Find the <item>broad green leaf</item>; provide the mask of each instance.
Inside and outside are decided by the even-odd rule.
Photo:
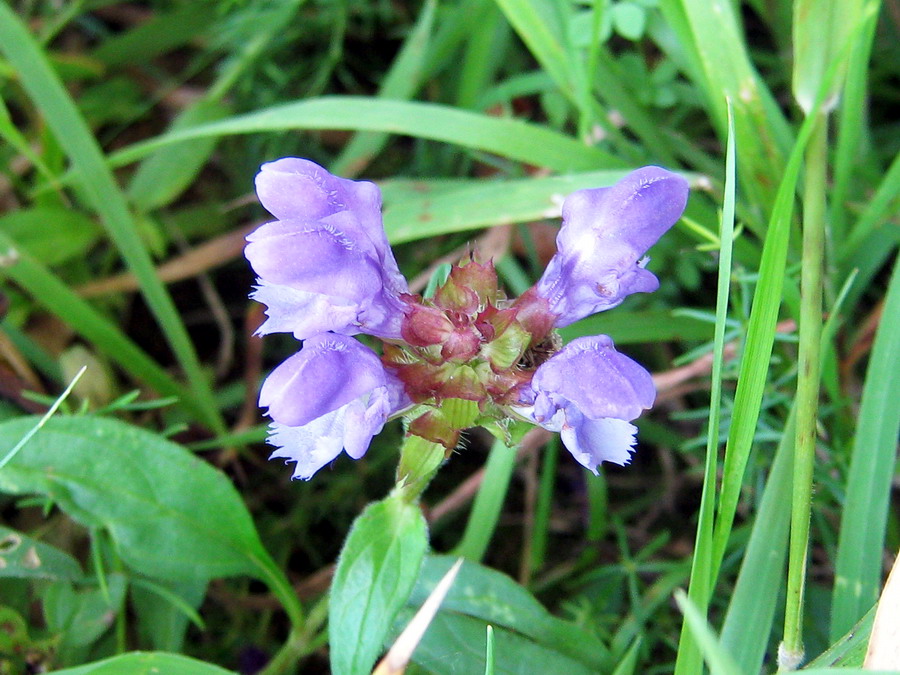
[[[165,145],[190,139],[271,131],[324,129],[385,132],[435,140],[492,153],[519,161],[559,171],[595,170],[599,167],[622,168],[624,162],[602,150],[541,126],[516,119],[499,118],[432,103],[383,100],[352,96],[327,96],[274,106],[224,120],[166,134],[151,140],[133,145],[110,156],[110,163],[115,167],[132,162]]]
[[[54,675],[234,675],[233,671],[228,671],[217,666],[179,655],[159,652],[133,652],[73,668],[53,671]]]
[[[44,206],[10,212],[0,217],[0,230],[25,251],[50,267],[79,256],[85,256],[88,250],[98,239],[101,234],[101,229],[93,220],[81,212],[63,207]]]
[[[0,577],[28,578],[58,580],[79,580],[83,575],[79,563],[68,554],[50,545],[4,526],[0,525]]]
[[[487,672],[487,645],[486,628],[490,625],[481,619],[442,611],[438,613],[413,655],[413,661],[428,672],[443,675],[466,675]],[[492,647],[492,672],[496,675],[529,675],[537,673],[576,675],[594,675],[600,671],[590,667],[555,650],[552,645],[539,644],[509,629],[493,626]],[[408,623],[415,611],[409,608],[400,613],[399,621]]]
[[[153,578],[174,580],[206,579],[243,573],[260,577],[268,557],[259,540],[251,518],[230,481],[222,473],[179,446],[149,432],[110,418],[86,417],[52,418],[0,473],[0,491],[12,494],[39,494],[47,497],[83,526],[105,529],[110,534],[123,561],[136,571]],[[35,424],[36,418],[28,417],[0,424],[0,447],[10,447]]]
[[[336,675],[353,675],[370,672],[385,643],[387,637],[397,615],[406,602],[415,582],[428,545],[426,524],[418,506],[393,496],[368,506],[355,521],[342,550],[333,581],[329,604],[329,629],[332,672]]]
[[[431,628],[424,638],[434,650],[441,649],[444,654],[453,653],[457,650],[471,653],[481,665],[473,670],[458,672],[473,672],[484,669],[484,632],[486,623],[495,626],[497,672],[508,672],[500,630],[517,634],[524,643],[533,643],[537,652],[553,655],[570,663],[579,664],[589,672],[602,672],[611,665],[609,650],[600,640],[580,627],[551,615],[527,590],[502,573],[480,565],[465,561],[442,606],[437,618],[444,620],[449,630],[472,630],[478,633],[477,644],[467,644],[463,638],[454,638],[451,643],[443,644],[444,638],[433,637]],[[418,580],[408,603],[418,608],[456,559],[450,556],[429,556],[425,560]],[[542,670],[535,668],[532,672],[571,672],[567,670]],[[455,622],[456,615],[464,615],[465,621]]]
[[[53,584],[46,589],[43,596],[43,613],[49,630],[53,633],[59,635],[61,648],[65,650],[91,645],[110,628],[123,607],[127,585],[124,575],[116,573],[106,576],[106,588],[94,587],[76,590],[70,583],[62,582]]]

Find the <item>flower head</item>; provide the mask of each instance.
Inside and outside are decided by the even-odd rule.
[[[279,448],[271,455],[296,462],[294,477],[308,478],[343,451],[359,459],[390,416],[408,414],[408,433],[454,449],[464,428],[482,424],[509,438],[509,419],[525,419],[558,432],[578,462],[595,472],[602,461],[628,463],[636,429],[629,423],[653,404],[655,393],[651,375],[638,364],[616,351],[609,336],[578,338],[563,348],[555,329],[619,304],[630,293],[655,291],[659,282],[644,266],[643,254],[681,216],[689,191],[685,179],[655,166],[636,170],[612,187],[577,191],[565,201],[557,251],[539,282],[514,301],[501,292],[493,265],[468,259],[453,267],[445,283],[429,298],[409,294],[387,241],[380,215],[381,196],[374,184],[337,178],[307,159],[287,158],[263,166],[256,180],[260,201],[277,218],[249,235],[246,255],[260,279],[253,297],[267,305],[268,319],[259,332],[290,332],[305,342],[301,351],[275,369],[263,385],[259,400],[273,420],[269,442]],[[381,357],[349,336],[364,332],[384,340]]]
[[[678,219],[685,207],[688,193],[688,184],[683,178],[658,167],[648,166],[632,172],[611,187],[580,190],[566,198],[563,208],[563,224],[557,237],[557,251],[535,288],[536,293],[548,301],[550,311],[556,315],[556,327],[563,327],[587,316],[617,306],[630,293],[655,291],[659,284],[657,278],[644,267],[643,255]]]
[[[562,440],[575,459],[595,473],[602,460],[625,465],[630,459],[636,428],[629,423],[652,405],[655,398],[655,388],[650,374],[633,360],[617,352],[608,336],[601,335],[575,339],[538,367],[522,402],[531,405],[518,411],[549,430],[561,432]]]
[[[398,337],[402,310],[399,295],[408,290],[391,251],[382,225],[380,192],[373,183],[337,178],[309,160],[287,157],[263,166],[255,181],[260,202],[279,220],[265,224],[249,235],[245,254],[260,279],[252,297],[267,306],[267,319],[259,333],[290,332],[301,340],[327,330],[348,335],[366,333],[387,338]]]
[[[402,385],[393,374],[385,370],[376,354],[353,338],[337,334],[322,333],[306,340],[302,350],[278,366],[265,381],[260,392],[260,406],[268,408],[268,414],[273,421],[269,443],[279,448],[270,456],[296,462],[293,477],[308,479],[321,468],[333,460],[344,450],[355,460],[364,455],[374,435],[380,432],[387,419],[409,404]]]

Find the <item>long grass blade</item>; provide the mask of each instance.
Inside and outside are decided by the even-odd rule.
[[[736,171],[734,123],[729,109],[729,130],[725,162],[725,191],[719,238],[720,245],[711,383],[709,421],[707,432],[706,455],[700,510],[689,587],[689,597],[701,613],[706,613],[714,582],[712,561],[716,480],[718,467],[719,429],[721,410],[722,371],[724,360],[725,334],[730,292],[734,230],[736,182]],[[675,674],[700,672],[702,664],[700,651],[693,639],[693,635],[684,623],[681,633],[675,670]]]
[[[156,275],[152,261],[141,240],[125,199],[112,174],[99,147],[73,101],[34,40],[9,6],[0,3],[0,49],[20,75],[22,84],[40,110],[72,162],[78,182],[88,202],[98,213],[104,226],[125,260],[139,281],[144,297],[160,324],[166,337],[191,384],[192,395],[203,412],[202,420],[216,431],[223,431],[224,424],[187,332],[167,291]]]
[[[623,161],[598,148],[592,147],[544,127],[514,119],[503,119],[461,110],[439,104],[372,99],[352,96],[328,96],[275,106],[225,120],[171,133],[134,145],[110,156],[112,166],[124,166],[169,143],[204,137],[297,129],[318,130],[323,129],[384,132],[435,140],[483,151],[559,171],[595,170],[601,168],[624,168]]]
[[[833,641],[842,636],[875,602],[880,585],[882,556],[891,490],[891,481],[896,460],[896,445],[900,422],[900,399],[896,391],[896,373],[900,371],[900,284],[900,266],[895,266],[885,302],[880,325],[875,339],[864,386],[848,479],[835,564],[835,585],[832,598],[832,612],[831,637]]]

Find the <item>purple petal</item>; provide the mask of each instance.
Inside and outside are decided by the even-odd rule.
[[[570,230],[589,228],[599,237],[622,242],[634,249],[645,252],[679,219],[686,205],[689,189],[687,181],[679,175],[655,166],[647,166],[631,172],[611,187],[576,191],[566,199],[563,208],[563,221],[571,225]]]
[[[611,187],[577,191],[568,197],[563,207],[563,224],[557,237],[558,250],[537,285],[537,292],[549,301],[551,311],[558,316],[556,325],[562,327],[589,315],[615,306],[633,292],[653,292],[659,286],[656,277],[644,268],[643,255],[679,218],[685,206],[688,194],[688,184],[681,176],[653,166],[635,170]]]
[[[625,420],[634,420],[642,411],[651,407],[655,398],[655,388],[650,374],[636,362],[615,350],[612,340],[606,335],[576,338],[539,367],[534,376],[531,385],[537,393],[535,406],[538,414],[546,414],[547,406],[554,410],[564,401],[573,405],[589,418],[613,417]]]
[[[341,407],[378,387],[386,386],[384,368],[375,353],[354,339],[340,335],[327,333],[317,335],[305,341],[302,350],[288,359],[274,370],[264,382],[260,394],[260,404],[276,422],[291,426],[301,426]]]
[[[385,371],[376,354],[353,339],[338,335],[321,335],[306,341],[302,351],[277,368],[264,383],[260,397],[261,405],[269,407],[269,413],[275,421],[270,427],[269,443],[279,448],[270,456],[296,462],[293,478],[307,479],[345,450],[352,458],[358,459],[364,455],[374,435],[380,432],[388,418],[411,404],[402,385],[393,374]]]
[[[655,389],[650,374],[633,360],[615,351],[612,341],[607,335],[575,339],[538,368],[531,382],[531,391],[523,398],[523,404],[533,401],[533,405],[515,409],[517,413],[552,431],[559,431],[566,447],[580,463],[595,472],[601,460],[622,464],[630,460],[636,429],[628,423],[652,405],[655,397]]]
[[[300,340],[323,331],[332,331],[348,334],[365,332],[383,337],[398,337],[403,314],[400,296],[387,287],[394,281],[385,277],[385,269],[370,241],[360,233],[358,223],[351,214],[341,213],[316,222],[289,220],[265,224],[249,235],[245,255],[259,276],[259,287],[253,298],[267,305],[269,319],[260,330],[262,334],[281,331],[292,332]]]
[[[257,194],[262,205],[279,220],[318,221],[343,212],[351,214],[358,223],[359,230],[372,246],[382,266],[386,287],[393,293],[407,292],[407,285],[398,268],[384,230],[381,214],[381,193],[373,183],[366,181],[355,181],[334,176],[322,167],[306,159],[290,157],[263,164],[256,178]]]
[[[342,211],[351,211],[365,224],[376,222],[380,225],[381,193],[373,183],[365,181],[355,181],[334,176],[322,167],[306,159],[289,157],[263,164],[256,178],[256,191],[261,204],[277,218],[282,220],[297,219],[315,221]]]
[[[302,340],[319,333],[333,331],[351,335],[358,333],[360,309],[356,303],[341,305],[337,299],[322,295],[296,290],[286,286],[270,285],[262,281],[250,297],[267,306],[266,314],[268,318],[256,332],[260,335],[282,332],[293,333],[297,339]]]
[[[362,250],[343,232],[324,222],[308,223],[301,221],[278,221],[261,226],[249,236],[245,254],[259,277],[269,284],[288,286],[296,289],[343,299],[361,299],[368,296],[372,288],[380,286],[381,276],[377,261]]]

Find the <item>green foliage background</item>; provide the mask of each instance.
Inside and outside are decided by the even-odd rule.
[[[468,562],[414,658],[416,672],[702,673],[773,672],[779,640],[801,639],[816,668],[859,668],[882,582],[900,542],[893,488],[900,408],[894,380],[900,368],[900,287],[894,267],[900,232],[900,132],[897,121],[900,6],[890,0],[601,0],[150,0],[146,2],[4,0],[0,7],[0,264],[3,317],[0,338],[0,674],[59,669],[67,673],[362,672],[397,633],[457,555]],[[253,338],[262,311],[246,298],[254,279],[240,253],[244,234],[267,217],[252,196],[252,179],[260,163],[291,154],[309,158],[344,176],[375,180],[384,192],[386,229],[405,275],[423,282],[474,245],[490,251],[510,296],[529,288],[549,258],[561,197],[579,188],[609,185],[633,167],[654,163],[685,173],[693,188],[686,215],[650,253],[661,290],[566,328],[563,338],[604,332],[655,372],[660,392],[657,408],[640,420],[640,445],[631,466],[592,477],[571,461],[556,439],[529,435],[517,454],[474,431],[414,507],[383,500],[356,522],[337,576],[329,667],[328,588],[335,561],[358,513],[391,491],[403,429],[392,423],[358,463],[343,457],[308,483],[290,483],[288,468],[268,461],[256,396],[264,374],[297,348],[290,337]],[[89,367],[55,417],[39,419],[82,365]],[[800,279],[804,269],[825,292],[820,307]],[[795,402],[799,380],[819,406]],[[494,626],[490,660],[486,657],[485,626]],[[824,252],[800,236],[819,232]],[[798,361],[821,363],[820,379]],[[861,619],[853,640],[838,642]]]

